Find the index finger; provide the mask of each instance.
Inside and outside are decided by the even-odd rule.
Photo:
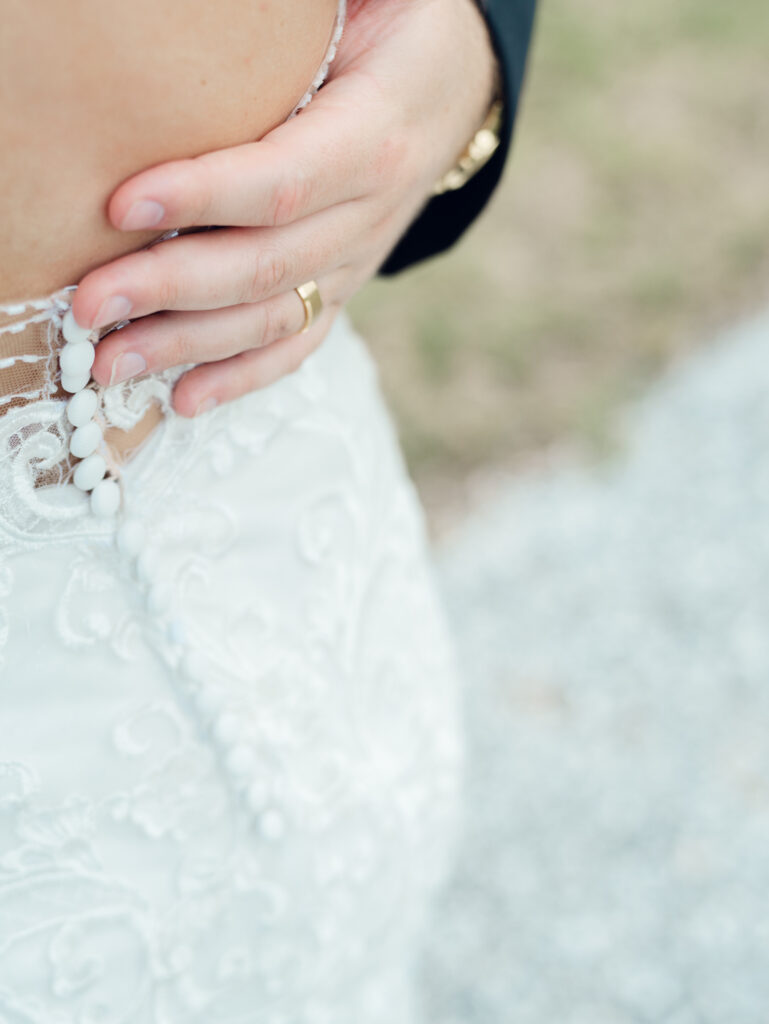
[[[366,194],[371,177],[372,149],[377,144],[357,86],[353,91],[343,77],[327,85],[308,108],[258,141],[156,166],[134,176],[119,186],[109,201],[108,216],[113,226],[125,231],[153,228],[164,229],[212,225],[249,227],[282,225]]]

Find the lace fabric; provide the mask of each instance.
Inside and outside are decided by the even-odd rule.
[[[193,421],[169,415],[123,472],[124,508],[116,522],[75,516],[64,501],[12,536],[4,509],[0,583],[0,1019],[15,1024],[228,1024],[235,1020],[274,1024],[408,1024],[418,1019],[411,977],[432,894],[443,877],[452,840],[461,757],[452,656],[432,589],[420,511],[401,460],[368,356],[344,320],[293,376]],[[61,494],[72,488],[52,487],[37,492]]]
[[[58,368],[71,287],[47,297],[0,310],[0,730],[0,1022],[6,1024],[413,1024],[419,1018],[412,975],[432,896],[443,877],[453,841],[462,757],[453,656],[433,590],[422,517],[365,349],[344,318],[296,374],[191,421],[174,415],[169,399],[181,368],[96,391],[105,451],[124,497],[116,517],[98,518],[76,485],[68,449],[73,434]]]
[[[74,429],[65,414],[70,395],[62,389],[58,355],[63,347],[62,324],[74,287],[65,288],[46,298],[0,306],[0,551],[5,537],[12,543],[35,543],[47,532],[56,537],[73,530],[76,535],[98,532],[98,523],[94,522],[87,495],[71,484],[76,460],[69,451]],[[170,411],[173,385],[186,367],[178,367],[163,373],[150,375],[109,388],[92,387],[98,397],[97,419],[105,438],[100,448],[114,476],[121,477],[123,463],[133,456],[163,415]]]
[[[43,508],[61,504],[61,496],[37,493],[38,489],[71,483],[77,459],[68,451],[73,429],[64,412],[70,396],[63,388],[58,356],[64,345],[62,323],[75,288],[70,285],[45,298],[0,305],[0,508],[6,507],[5,519],[17,531],[34,530],[36,523],[47,520]],[[95,417],[105,438],[99,449],[112,476],[120,480],[122,465],[134,455],[169,410],[172,386],[186,367],[180,367],[162,374],[150,375],[113,388],[91,387],[98,394],[98,412]],[[337,16],[325,57],[309,88],[292,113],[292,117],[307,105],[325,82],[344,30],[347,5],[345,0],[338,0]],[[63,517],[74,517],[79,498],[74,494],[69,503],[64,499]],[[168,231],[157,242],[176,236],[179,231]],[[80,506],[85,510],[85,500],[81,495]]]

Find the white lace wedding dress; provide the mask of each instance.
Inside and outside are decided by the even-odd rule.
[[[421,513],[403,466],[367,352],[344,319],[298,373],[192,421],[176,417],[169,406],[173,372],[97,392],[101,425],[127,431],[156,402],[166,413],[137,455],[117,469],[122,503],[115,516],[94,516],[89,498],[61,468],[72,435],[56,364],[70,289],[46,299],[0,310],[0,386],[29,364],[44,369],[41,391],[6,402],[0,420],[0,1023],[5,1024],[408,1024],[416,1018],[411,976],[433,889],[442,878],[451,841],[460,755],[451,657],[430,581]],[[37,354],[24,349],[31,328],[37,335]]]

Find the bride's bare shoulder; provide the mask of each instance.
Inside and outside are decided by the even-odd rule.
[[[338,0],[79,0],[65,4],[58,0],[38,0],[34,5],[0,0],[0,137],[5,157],[0,165],[0,299],[20,297],[71,283],[96,264],[143,243],[136,235],[131,241],[109,228],[103,211],[110,192],[126,177],[157,162],[196,154],[257,138],[284,119],[307,88],[321,62],[334,22]]]

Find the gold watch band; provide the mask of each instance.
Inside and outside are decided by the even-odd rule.
[[[504,105],[502,100],[495,100],[483,124],[460,156],[456,164],[435,183],[432,196],[439,196],[462,187],[489,162],[500,145]]]

